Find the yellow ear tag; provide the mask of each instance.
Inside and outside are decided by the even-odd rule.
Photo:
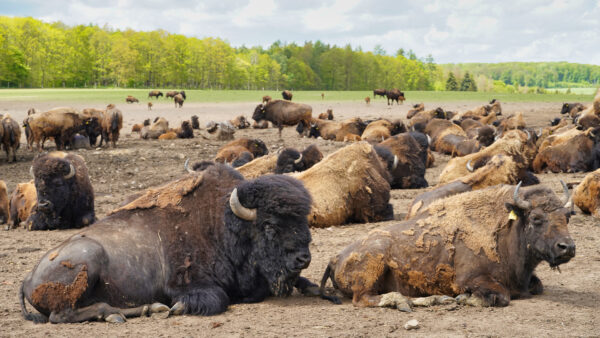
[[[518,218],[518,217],[514,211],[511,211],[508,218],[510,220],[517,220]]]

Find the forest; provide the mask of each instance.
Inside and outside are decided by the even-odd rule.
[[[32,18],[0,16],[0,88],[54,88],[58,87],[81,88],[111,87],[274,90],[286,89],[299,90],[371,90],[375,88],[399,88],[403,90],[448,90],[447,82],[451,72],[459,83],[456,90],[492,91],[501,89],[497,84],[544,87],[575,86],[585,87],[597,85],[600,79],[600,66],[594,66],[565,63],[545,63],[465,64],[437,65],[431,55],[419,58],[414,52],[401,49],[389,56],[380,46],[373,51],[363,51],[359,46],[340,46],[308,41],[301,45],[276,41],[268,47],[233,47],[228,42],[216,37],[196,38],[159,30],[151,31],[118,30],[107,26],[87,25],[68,26],[60,22],[48,23]],[[469,86],[462,85],[466,72],[470,72]]]

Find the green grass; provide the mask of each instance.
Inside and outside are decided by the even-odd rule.
[[[138,98],[141,103],[156,100],[147,98],[148,89],[0,89],[0,102],[15,101],[33,101],[79,102],[102,103],[123,103],[126,95],[132,95]],[[514,94],[479,92],[446,92],[424,91],[405,91],[405,97],[411,102],[422,102],[471,101],[482,102],[495,98],[503,102],[591,102],[595,90],[579,91],[572,89],[573,94],[558,93],[560,94]],[[263,95],[269,95],[275,98],[281,98],[280,91],[214,90],[186,90],[188,102],[260,102]],[[373,99],[373,91],[294,91],[294,101],[301,102],[321,101],[321,92],[325,93],[325,101],[353,101],[362,102],[367,95]],[[168,102],[164,97],[159,99],[159,102]],[[162,88],[163,93],[168,91]],[[379,97],[377,100],[386,100]]]

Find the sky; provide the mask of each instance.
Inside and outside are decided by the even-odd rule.
[[[431,54],[436,63],[536,61],[565,61],[600,65],[600,0],[488,0],[431,0],[411,1],[389,0],[297,0],[293,1],[255,0],[160,1],[156,0],[1,0],[0,15],[29,16],[48,22],[60,21],[68,25],[87,24],[107,25],[115,29],[153,30],[162,29],[169,32],[198,37],[220,37],[234,46],[267,46],[278,40],[289,43],[321,40],[327,44],[357,47],[369,52],[379,45],[391,56],[399,49],[412,50],[421,58]]]

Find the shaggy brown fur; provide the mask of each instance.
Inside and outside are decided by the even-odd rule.
[[[11,152],[12,154],[12,161],[16,163],[16,153],[20,146],[21,131],[19,125],[9,114],[5,114],[0,120],[0,129],[3,129],[3,135],[0,135],[0,144],[4,147],[5,153],[6,151],[7,162],[11,162]]]
[[[266,103],[272,100],[272,98],[270,96],[266,95],[267,96],[263,96],[262,99],[262,103]]]
[[[176,109],[179,105],[179,109],[180,107],[181,109],[184,102],[184,99],[182,95],[180,94],[178,94],[173,97],[173,98],[175,106]]]
[[[171,131],[166,133],[165,133],[159,136],[158,139],[161,140],[172,140],[177,138],[177,134],[175,132]]]
[[[573,193],[573,203],[580,208],[583,213],[590,214],[596,218],[600,218],[600,169],[586,175],[581,183],[577,185]]]
[[[105,113],[105,117],[102,123],[102,136],[101,145],[104,140],[107,147],[109,140],[113,148],[115,148],[120,135],[120,129],[122,129],[123,121],[123,115],[121,111],[113,106],[112,107],[108,106]]]
[[[57,143],[57,150],[62,149],[64,145],[70,141],[75,133],[83,128],[83,121],[86,117],[79,113],[73,108],[55,108],[49,111],[37,113],[31,116],[28,120],[28,125],[32,133],[33,143],[36,143],[38,151],[42,150],[40,143],[49,138],[53,137]]]
[[[19,183],[11,195],[10,204],[10,216],[12,224],[11,228],[15,228],[23,224],[28,230],[29,228],[26,222],[35,210],[37,203],[37,193],[33,179],[29,182],[25,183]]]
[[[232,120],[230,120],[230,122],[235,128],[240,129],[244,129],[250,127],[250,124],[245,117],[246,116],[240,115],[238,116]]]
[[[158,139],[159,136],[167,132],[169,128],[169,122],[165,119],[161,117],[156,119],[150,126],[142,128],[140,135],[141,138],[146,139]]]
[[[0,224],[4,224],[10,222],[10,220],[9,201],[7,187],[4,181],[0,179]]]
[[[406,128],[401,120],[392,121],[385,119],[381,119],[369,123],[361,135],[361,139],[366,141],[373,142],[381,142],[386,139],[401,132],[405,132]]]
[[[313,198],[312,208],[309,217],[309,224],[314,227],[324,227],[345,224],[349,222],[370,222],[388,220],[393,217],[392,207],[389,203],[390,191],[389,174],[381,162],[372,146],[365,142],[359,142],[345,147],[331,154],[308,170],[300,173],[292,174],[292,176],[301,180]]]
[[[229,142],[221,147],[217,153],[214,160],[221,163],[230,163],[234,161],[242,153],[246,151],[251,153],[255,158],[268,154],[268,150],[262,140],[258,139],[240,138],[233,141]]]
[[[422,111],[424,111],[424,103],[421,103],[413,105],[413,108],[408,111],[407,115],[407,119],[411,119],[413,117],[418,113]]]
[[[269,124],[267,120],[262,120],[260,121],[254,121],[252,125],[252,128],[255,129],[267,129],[269,126]]]
[[[564,172],[583,172],[598,169],[598,160],[595,148],[595,135],[588,130],[554,145],[548,146],[538,152],[532,164],[532,168],[537,174],[548,170],[555,173]]]
[[[252,179],[268,174],[273,173],[276,167],[278,157],[276,153],[256,158],[250,162],[243,165],[235,169],[243,175],[245,179]]]
[[[371,99],[368,95],[364,100],[367,105],[369,105],[371,100]]]
[[[327,111],[318,115],[318,119],[327,120],[333,120],[334,118],[333,114],[332,109],[327,109]]]
[[[136,98],[132,96],[127,96],[126,101],[126,103],[139,103],[139,100]]]

